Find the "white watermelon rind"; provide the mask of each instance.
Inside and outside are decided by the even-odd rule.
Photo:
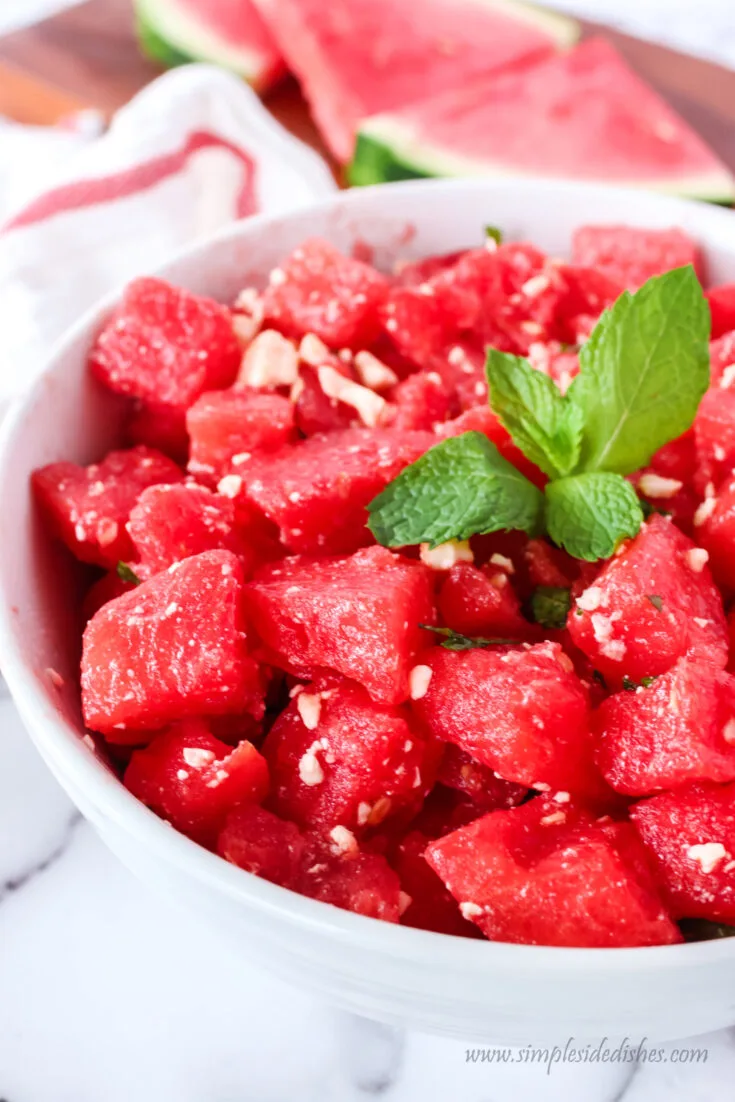
[[[432,143],[399,118],[386,114],[364,121],[358,133],[355,153],[347,174],[350,183],[358,186],[416,178],[437,177],[490,178],[527,177],[545,174],[540,166],[538,173],[519,170],[515,165],[496,160],[462,155]],[[618,186],[635,188],[727,205],[735,203],[735,177],[723,166],[721,170],[703,174],[674,177],[617,179],[613,182],[606,178],[590,179],[592,183],[614,183]]]
[[[477,6],[506,15],[516,21],[526,23],[540,32],[547,35],[550,41],[559,49],[569,48],[578,41],[580,34],[580,26],[573,18],[547,9],[543,9],[523,0],[474,0]]]
[[[182,6],[178,0],[134,0],[138,35],[142,48],[154,60],[168,67],[195,61],[211,62],[235,72],[258,90],[269,86],[281,70],[273,65],[273,58],[252,48],[237,46],[225,40],[190,10]]]

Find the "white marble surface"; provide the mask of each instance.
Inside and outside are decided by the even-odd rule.
[[[544,1070],[467,1065],[462,1044],[418,1035],[407,1035],[334,1013],[305,994],[233,961],[183,914],[146,892],[106,851],[51,778],[26,737],[9,700],[0,698],[0,1102],[345,1102],[378,1097],[389,1102],[508,1102],[520,1098],[548,1102],[731,1102],[735,1089],[735,1033],[728,1031],[697,1040],[710,1051],[705,1065],[648,1065],[611,1072],[574,1066],[556,1067],[549,1077]],[[735,65],[735,17],[730,0],[560,0],[559,6],[654,36]],[[0,0],[0,31],[63,4],[64,0]]]

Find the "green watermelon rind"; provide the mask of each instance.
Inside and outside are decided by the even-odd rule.
[[[354,157],[347,170],[349,183],[359,186],[413,179],[441,177],[455,177],[504,178],[535,175],[514,168],[511,164],[459,155],[423,139],[397,118],[386,114],[365,121],[358,132]],[[722,171],[705,175],[619,181],[618,186],[639,188],[727,205],[735,202],[735,179],[724,167]],[[589,183],[611,183],[603,178],[596,181],[590,178]]]
[[[170,68],[196,61],[204,61],[220,65],[236,73],[255,87],[262,87],[270,83],[274,75],[272,63],[254,49],[232,45],[219,36],[210,28],[179,6],[177,0],[134,0],[137,37],[142,51],[157,64]]]

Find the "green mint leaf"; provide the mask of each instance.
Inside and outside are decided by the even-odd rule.
[[[137,586],[141,584],[141,580],[129,565],[121,561],[119,561],[116,568],[117,576],[123,581],[127,583],[131,583]]]
[[[660,595],[652,594],[646,594],[647,598],[651,604],[657,611],[661,612],[663,609],[663,600]]]
[[[623,538],[637,535],[643,520],[643,514],[633,486],[619,475],[605,472],[593,472],[574,476],[549,483],[546,489],[546,522],[550,537],[574,557],[588,561],[609,558]]]
[[[489,239],[494,240],[497,245],[501,245],[503,240],[503,235],[502,230],[495,226],[487,223],[484,228],[486,238]]]
[[[622,687],[624,691],[630,691],[635,692],[638,686],[635,681],[634,681],[625,674],[622,679]]]
[[[578,470],[629,473],[647,465],[652,455],[663,445],[687,431],[709,383],[709,348],[710,317],[706,299],[691,265],[649,279],[634,295],[626,291],[601,317],[589,339],[580,350],[581,373],[573,380],[567,396],[583,412],[584,426]]]
[[[518,645],[519,641],[510,639],[496,638],[470,637],[456,632],[448,628],[435,627],[425,624],[418,624],[420,628],[434,633],[442,637],[443,641],[440,645],[447,649],[455,651],[462,651],[472,649],[481,649],[501,645]]]
[[[486,368],[491,406],[517,445],[532,462],[552,478],[563,477],[575,468],[579,458],[583,426],[582,409],[563,396],[552,379],[543,373],[534,369],[527,359],[488,348]]]
[[[735,927],[704,919],[683,919],[678,923],[686,942],[704,941],[735,936]]]
[[[473,535],[503,530],[522,530],[532,534],[538,532],[543,514],[543,494],[501,455],[496,448],[482,433],[471,431],[437,444],[404,470],[368,506],[370,517],[368,527],[383,546],[400,547],[426,542],[433,547],[452,539],[466,539]]]
[[[640,683],[642,687],[647,688],[651,686],[656,680],[656,675],[647,675],[642,678]]]
[[[535,621],[544,627],[551,629],[560,629],[565,628],[571,604],[571,594],[568,588],[540,586],[535,589],[530,601],[531,612]]]

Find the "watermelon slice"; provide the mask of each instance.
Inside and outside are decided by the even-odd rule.
[[[284,65],[273,39],[250,0],[134,0],[139,41],[142,48],[153,60],[167,67],[172,67],[196,60],[213,62],[236,72],[259,90],[265,90],[283,74]]]
[[[534,175],[644,187],[675,194],[725,202],[735,199],[735,180],[730,172],[677,114],[628,67],[612,46],[601,39],[591,39],[567,54],[544,60],[538,65],[481,79],[398,110],[387,110],[361,124],[349,179],[358,184],[426,176],[483,176]]]
[[[352,156],[356,129],[365,118],[425,98],[427,88],[440,92],[461,88],[469,80],[514,63],[539,60],[556,48],[575,42],[579,29],[574,21],[512,0],[424,0],[418,12],[414,0],[352,0],[348,3],[327,4],[320,0],[255,0],[256,6],[274,36],[288,64],[301,83],[327,145],[339,161],[346,162]]]

